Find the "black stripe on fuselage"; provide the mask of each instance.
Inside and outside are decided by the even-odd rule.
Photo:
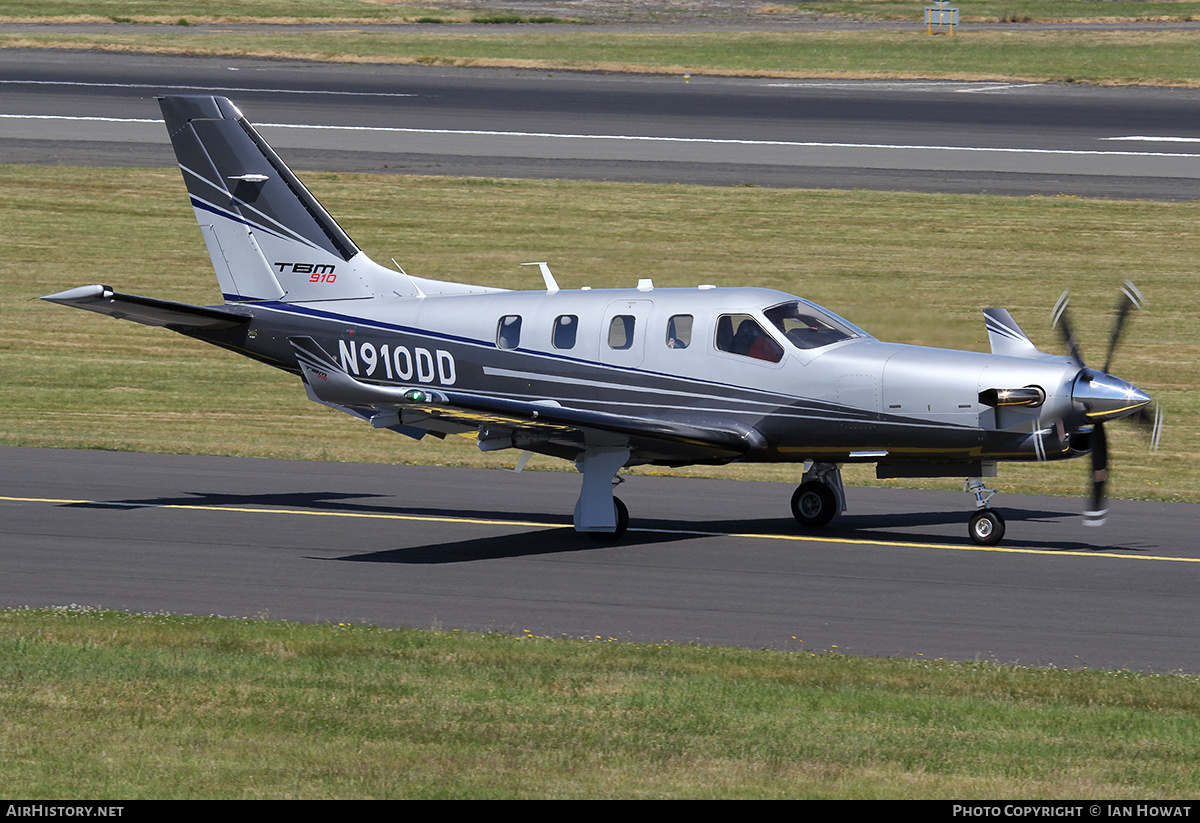
[[[493,342],[293,304],[253,304],[259,318],[268,313],[286,321],[272,323],[271,331],[285,347],[287,336],[308,335],[319,341],[336,360],[339,356],[337,340],[352,332],[358,343],[378,341],[377,335],[399,335],[393,346],[444,348],[457,359],[454,389],[487,396],[535,402],[548,399],[586,409],[641,416],[718,415],[754,426],[776,445],[785,448],[829,446],[854,438],[857,448],[865,448],[865,441],[926,453],[979,454],[986,434],[976,426],[889,415],[757,388],[575,358],[556,353],[521,349],[498,349]],[[363,382],[394,386],[439,386],[434,380],[425,383],[387,378],[380,370],[354,375]],[[275,360],[293,361],[291,353],[272,352]]]

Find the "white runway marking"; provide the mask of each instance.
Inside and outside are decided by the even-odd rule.
[[[1158,142],[1165,143],[1200,143],[1200,137],[1155,136],[1123,136],[1121,137],[1109,137],[1100,139],[1108,141]]]
[[[406,93],[368,92],[293,89],[238,87],[199,86],[181,85],[162,85],[68,81],[18,80],[0,80],[0,85],[37,85],[72,86],[94,88],[118,88],[184,91],[256,93],[380,97],[415,97],[419,95]]]
[[[281,123],[256,123],[258,128],[354,132],[373,134],[397,134],[533,138],[545,139],[693,145],[716,145],[760,147],[823,148],[883,150],[928,151],[959,153],[990,153],[1010,155],[1141,157],[1200,158],[1200,154],[1173,152],[1079,149],[1052,149],[1009,147],[951,146],[927,144],[908,144],[766,140],[717,138],[534,132],[490,130],[445,129]],[[116,118],[88,116],[0,114],[0,119],[121,123],[140,124],[162,124],[162,120],[139,118]],[[1198,138],[1154,138],[1162,142],[1200,142]],[[1123,139],[1148,140],[1152,138],[1099,138],[1108,140]]]

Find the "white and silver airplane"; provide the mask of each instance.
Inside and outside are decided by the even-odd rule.
[[[411,438],[473,433],[481,450],[514,449],[572,460],[583,475],[573,520],[577,531],[615,540],[628,528],[628,509],[612,492],[617,472],[627,466],[777,462],[804,463],[804,473],[790,506],[802,526],[820,528],[846,508],[840,469],[844,463],[875,463],[880,478],[961,477],[977,502],[968,533],[977,544],[998,544],[1006,528],[984,482],[1002,461],[1057,460],[1090,453],[1094,477],[1086,522],[1103,523],[1107,452],[1104,423],[1128,417],[1149,427],[1156,444],[1162,416],[1147,410],[1152,398],[1132,384],[1085,364],[1067,324],[1065,294],[1055,312],[1070,355],[1056,356],[1039,351],[1004,308],[985,309],[991,354],[886,343],[822,307],[788,293],[758,288],[655,288],[648,279],[629,289],[560,289],[546,264],[538,262],[545,290],[515,291],[425,279],[383,267],[366,257],[228,99],[207,95],[160,97],[161,110],[223,294],[221,306],[196,306],[115,292],[106,285],[83,285],[42,299],[169,329],[299,375],[310,399]],[[1136,288],[1125,284],[1109,349],[1109,361],[1129,309],[1142,305]]]

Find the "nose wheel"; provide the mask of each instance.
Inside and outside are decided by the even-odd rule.
[[[969,536],[975,544],[987,546],[996,545],[1001,541],[1005,533],[1005,521],[998,511],[988,508],[984,508],[974,513],[969,520],[968,527]]]

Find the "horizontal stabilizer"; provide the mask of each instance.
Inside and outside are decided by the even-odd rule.
[[[150,326],[166,327],[172,329],[206,329],[215,330],[231,328],[249,321],[249,316],[218,308],[205,307],[132,295],[116,293],[110,287],[102,285],[88,285],[45,296],[40,299],[51,302],[104,314],[119,319],[124,319]]]

